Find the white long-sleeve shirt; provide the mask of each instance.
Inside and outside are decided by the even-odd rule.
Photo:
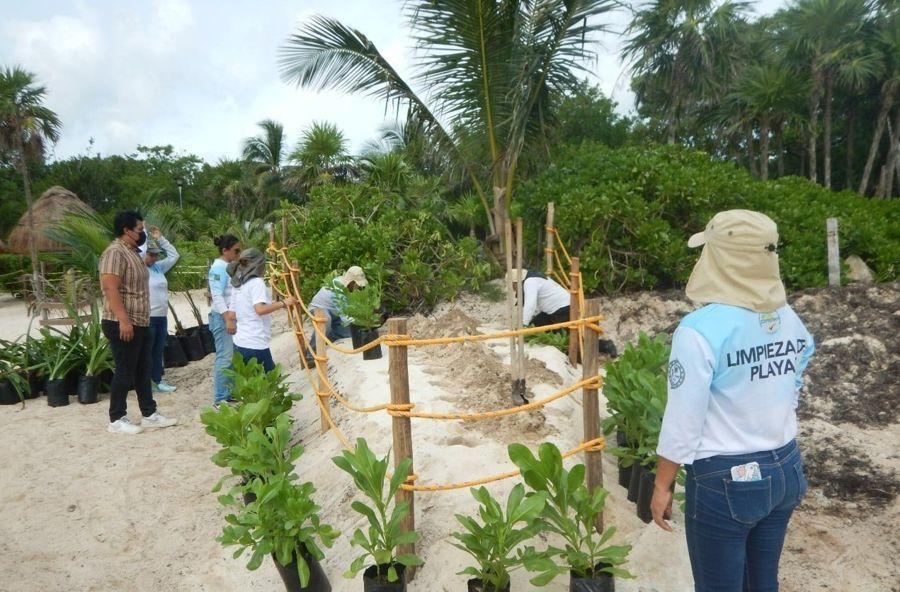
[[[150,317],[164,317],[168,315],[168,283],[165,275],[176,263],[180,259],[180,254],[168,240],[161,236],[156,242],[167,256],[148,267],[150,306]]]
[[[570,305],[571,299],[569,292],[552,279],[537,277],[528,277],[523,282],[523,326],[528,326],[536,314],[542,313],[551,314],[564,307]]]
[[[232,287],[230,281],[230,277],[227,272],[227,262],[217,257],[213,262],[208,273],[208,285],[212,303],[212,311],[222,315],[229,310]]]
[[[733,305],[709,304],[685,316],[674,335],[668,369],[668,398],[657,449],[659,455],[676,463],[689,464],[704,458],[772,450],[783,446],[797,436],[796,410],[803,372],[814,350],[813,338],[791,307],[786,305],[771,313],[759,313]]]

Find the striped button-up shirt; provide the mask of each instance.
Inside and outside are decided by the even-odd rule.
[[[121,280],[118,290],[132,325],[144,327],[149,326],[150,308],[148,278],[148,270],[138,251],[116,238],[102,253],[99,264],[99,272],[101,276],[105,274],[118,276]],[[109,304],[108,300],[104,299],[102,316],[103,320],[117,321]]]

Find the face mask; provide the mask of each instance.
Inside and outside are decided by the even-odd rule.
[[[136,245],[139,247],[146,243],[147,237],[146,231],[142,230],[140,233],[139,237],[136,242]]]

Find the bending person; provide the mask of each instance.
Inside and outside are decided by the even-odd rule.
[[[367,287],[368,282],[364,272],[360,266],[351,266],[341,275],[333,278],[330,286],[323,286],[315,295],[310,303],[309,312],[311,316],[315,317],[317,310],[325,311],[325,319],[324,332],[329,341],[350,337],[349,325],[353,321],[342,312],[346,303],[341,293],[341,287],[345,288],[347,292],[352,292],[359,288]],[[316,350],[316,331],[314,330],[308,342],[309,346],[306,359],[308,366],[314,366],[312,355]]]
[[[715,215],[704,231],[689,238],[689,247],[704,246],[686,287],[687,297],[706,305],[684,317],[674,334],[668,370],[668,398],[658,444],[659,461],[651,507],[654,522],[667,531],[673,530],[665,520],[671,513],[673,483],[680,464],[687,473],[685,529],[695,588],[698,592],[778,589],[778,567],[788,521],[808,488],[796,439],[798,429],[796,413],[802,374],[814,350],[812,336],[787,302],[780,276],[777,250],[778,236],[776,224],[762,213],[734,209]]]

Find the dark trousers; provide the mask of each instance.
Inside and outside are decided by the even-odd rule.
[[[164,374],[164,351],[168,334],[167,331],[167,316],[150,316],[151,354],[151,380],[157,384],[161,381]]]
[[[249,361],[251,359],[256,359],[263,367],[267,373],[271,371],[276,367],[270,349],[268,348],[260,350],[254,349],[244,348],[234,345],[234,351],[240,354],[245,362]]]
[[[144,417],[152,415],[158,407],[152,396],[150,371],[151,363],[151,337],[149,327],[134,326],[134,335],[131,341],[125,342],[119,338],[119,323],[115,321],[103,320],[101,324],[103,332],[109,342],[115,366],[113,378],[110,387],[110,402],[109,413],[110,421],[114,422],[127,414],[127,394],[132,388],[136,391],[141,412]]]
[[[531,324],[536,327],[550,325],[570,321],[570,306],[567,305],[558,309],[550,314],[542,312],[534,316]],[[569,330],[567,329],[557,329],[560,332]]]

